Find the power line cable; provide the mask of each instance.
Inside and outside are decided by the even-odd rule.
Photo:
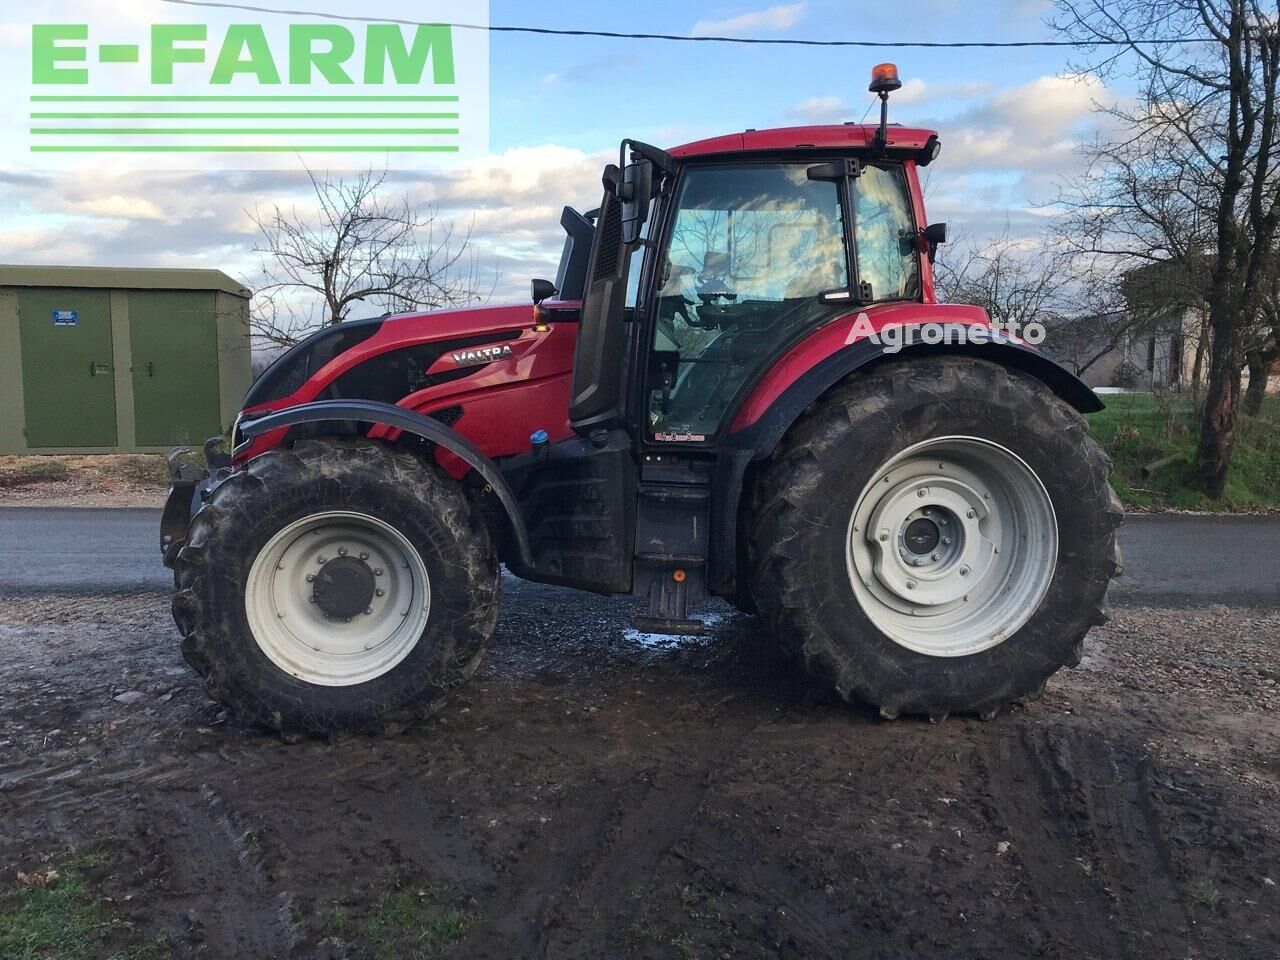
[[[650,33],[465,23],[441,24],[460,30],[482,31],[492,33],[657,41],[813,47],[857,48],[1004,48],[1134,46],[1152,46],[1185,43],[1210,42],[1211,38],[1193,37],[1145,40],[1100,39],[1091,41],[1059,40],[993,41],[908,41],[826,40],[783,38],[755,38],[707,35],[690,35]],[[160,0],[175,5],[365,23],[388,23],[415,26],[423,21],[400,18],[338,14],[316,11],[274,8],[222,0]]]

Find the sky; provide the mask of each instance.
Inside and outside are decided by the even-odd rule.
[[[741,129],[874,118],[866,88],[873,63],[896,61],[905,85],[891,99],[891,120],[939,130],[943,154],[927,171],[926,198],[930,221],[948,221],[951,233],[980,239],[1004,232],[1033,244],[1051,219],[1060,181],[1078,162],[1076,147],[1100,128],[1093,109],[1126,93],[1070,71],[1070,51],[1063,48],[983,50],[758,47],[493,34],[491,42],[489,155],[457,172],[393,174],[389,187],[470,232],[481,272],[492,278],[495,302],[525,299],[530,277],[553,276],[563,237],[557,222],[564,203],[586,209],[599,203],[599,174],[626,135],[665,147]],[[0,169],[0,262],[218,268],[251,285],[257,270],[256,231],[247,211],[276,204],[307,206],[306,184],[300,171],[200,173],[23,173]],[[923,41],[1044,39],[1052,36],[1042,19],[1053,11],[1047,0],[1014,0],[977,5],[967,0],[898,0],[882,3],[805,0],[772,4],[765,0],[651,0],[643,4],[491,0],[491,23],[663,33]],[[380,0],[362,0],[352,11],[377,12]]]

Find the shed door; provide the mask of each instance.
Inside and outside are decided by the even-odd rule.
[[[136,441],[141,446],[164,446],[199,443],[221,432],[219,405],[219,362],[214,292],[134,291],[129,294],[129,312]]]
[[[111,447],[117,444],[115,385],[109,293],[76,289],[31,289],[18,292],[19,325],[21,342],[27,445],[32,448],[75,447]]]

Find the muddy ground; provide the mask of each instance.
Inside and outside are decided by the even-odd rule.
[[[503,625],[480,675],[437,720],[396,738],[291,744],[233,721],[207,699],[181,660],[165,597],[0,597],[0,893],[13,887],[13,876],[91,854],[86,887],[107,915],[91,955],[227,958],[420,956],[593,958],[1230,958],[1270,960],[1280,953],[1280,611],[1254,608],[1119,609],[1078,670],[1061,673],[1043,698],[991,721],[894,722],[814,696],[748,619],[722,608],[710,637],[662,646],[625,630],[630,605],[506,580]]]

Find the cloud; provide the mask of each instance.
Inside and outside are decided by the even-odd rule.
[[[992,170],[1019,170],[1025,173],[1063,170],[1073,159],[1078,145],[1099,122],[1093,111],[1096,103],[1104,105],[1114,102],[1114,97],[1097,78],[1089,75],[1045,76],[1018,87],[1003,91],[942,124],[942,137],[948,163],[954,166]]]
[[[0,263],[76,263],[113,266],[209,267],[223,270],[250,285],[258,269],[257,230],[246,210],[277,205],[304,215],[315,206],[306,172],[296,171],[246,171],[211,174],[109,174],[85,172],[41,176],[0,174],[0,204],[9,214],[0,226]],[[456,236],[468,231],[482,276],[499,278],[495,300],[524,297],[530,276],[553,276],[564,238],[559,223],[562,206],[569,204],[586,211],[600,203],[600,172],[614,152],[595,154],[547,143],[491,155],[460,172],[393,172],[383,192],[389,198],[404,195],[421,210],[436,209],[442,225],[453,224]]]
[[[988,93],[992,88],[992,84],[979,82],[942,84],[927,82],[920,78],[910,78],[904,82],[902,87],[891,95],[891,113],[895,108],[911,105],[918,105],[952,99],[959,100],[970,100]],[[875,108],[876,99],[868,93],[868,99],[860,104],[851,104],[838,96],[816,96],[795,104],[789,112],[791,116],[809,123],[827,124],[857,120],[865,115],[870,123],[879,115]]]
[[[748,12],[720,20],[699,20],[690,31],[693,36],[725,35],[740,35],[763,32],[778,32],[788,30],[800,20],[806,11],[807,2],[771,6],[764,10]]]
[[[795,105],[791,112],[796,116],[810,123],[820,124],[837,123],[849,118],[855,108],[847,105],[842,98],[835,96],[823,96],[810,98]]]

